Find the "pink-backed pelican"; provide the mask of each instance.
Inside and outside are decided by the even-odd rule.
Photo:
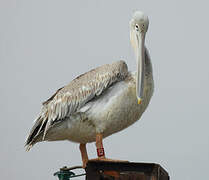
[[[152,65],[148,51],[145,46],[145,36],[148,29],[149,21],[147,16],[143,13],[136,10],[130,22],[130,40],[136,55],[137,72],[129,72],[126,63],[123,61],[118,61],[111,64],[107,64],[96,68],[86,73],[81,75],[73,80],[67,85],[57,90],[55,94],[43,103],[41,111],[30,132],[26,141],[26,147],[28,151],[35,143],[43,141],[48,141],[69,140],[75,142],[80,143],[80,150],[84,168],[88,161],[88,157],[86,149],[86,143],[96,142],[98,160],[109,160],[106,158],[102,140],[104,138],[124,129],[131,125],[139,119],[147,107],[152,96],[154,87],[152,71]]]

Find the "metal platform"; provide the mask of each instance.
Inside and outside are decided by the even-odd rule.
[[[162,168],[159,164],[149,163],[144,163],[124,162],[109,162],[93,161],[89,161],[86,168],[86,180],[169,180],[169,176],[165,169]]]

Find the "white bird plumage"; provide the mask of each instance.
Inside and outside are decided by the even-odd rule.
[[[154,87],[152,71],[152,67],[148,51],[144,46],[144,42],[145,34],[148,28],[148,18],[143,12],[136,11],[130,23],[130,30],[131,42],[136,53],[137,61],[137,72],[129,72],[126,63],[123,61],[119,61],[101,66],[86,73],[78,77],[72,81],[66,86],[60,89],[50,98],[44,102],[40,113],[32,128],[26,141],[27,151],[36,143],[42,141],[47,141],[68,140],[82,144],[87,144],[85,143],[96,141],[96,134],[102,134],[103,138],[122,130],[137,121],[142,115],[149,103],[152,96]],[[140,100],[140,104],[137,103],[137,99]]]

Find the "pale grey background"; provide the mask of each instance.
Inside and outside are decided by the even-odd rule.
[[[155,92],[150,105],[140,121],[127,129],[104,140],[107,157],[135,161],[154,162],[159,163],[169,171],[172,180],[184,180],[209,179],[209,154],[208,109],[209,103],[208,94],[209,90],[208,51],[209,33],[208,16],[208,8],[209,4],[202,0],[197,1],[183,0],[170,1],[166,0],[131,0],[127,1],[117,0],[82,0],[73,1],[67,0],[18,0],[0,0],[0,9],[0,108],[1,116],[0,135],[1,139],[0,154],[0,179],[45,180],[56,179],[51,176],[58,168],[64,165],[77,165],[81,163],[78,145],[70,142],[39,143],[29,153],[25,153],[24,142],[27,134],[40,109],[41,102],[45,100],[60,87],[66,84],[78,75],[100,65],[122,59],[126,60],[130,70],[135,70],[135,58],[129,42],[129,21],[133,11],[137,9],[145,11],[149,15],[150,25],[147,35],[146,44],[150,52],[154,68]],[[95,158],[96,154],[94,144],[88,144],[88,151],[91,158]]]

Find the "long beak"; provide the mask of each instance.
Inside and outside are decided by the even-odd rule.
[[[138,100],[138,104],[141,104],[143,98],[144,82],[145,66],[145,58],[144,56],[145,52],[145,48],[144,44],[145,40],[145,33],[143,32],[137,32],[136,36],[137,38],[137,47],[138,47],[136,55],[137,55],[137,78],[136,91],[136,95]]]

